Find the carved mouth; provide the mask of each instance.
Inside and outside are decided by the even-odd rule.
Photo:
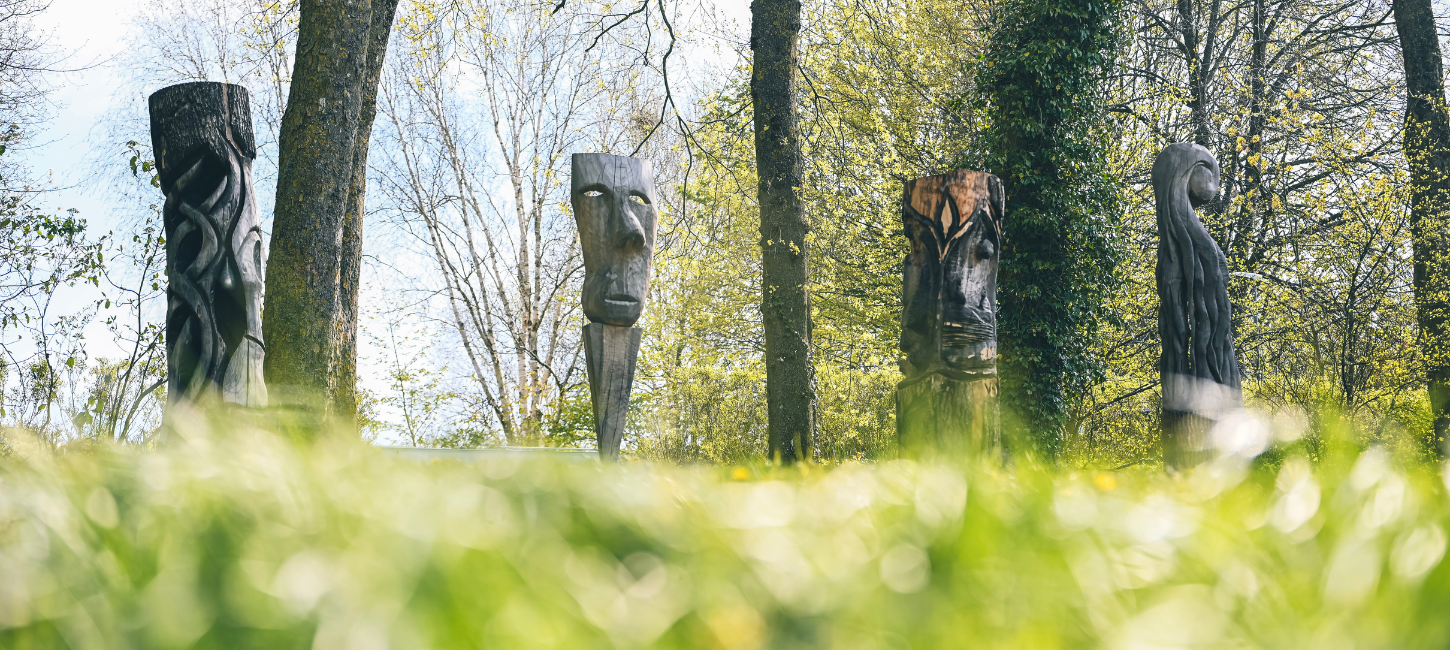
[[[635,298],[625,294],[615,294],[605,297],[606,305],[620,307],[633,307],[640,302]]]

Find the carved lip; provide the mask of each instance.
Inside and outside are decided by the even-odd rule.
[[[625,306],[633,306],[639,303],[639,300],[626,294],[614,294],[606,297],[605,300],[606,304]]]

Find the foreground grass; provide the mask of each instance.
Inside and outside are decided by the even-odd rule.
[[[1256,469],[1232,458],[1179,479],[1144,470],[1128,474],[1070,473],[1017,463],[1009,467],[891,463],[830,469],[688,468],[498,457],[472,465],[399,461],[357,444],[303,449],[262,436],[193,441],[155,452],[108,450],[63,454],[32,453],[0,460],[0,648],[725,648],[1274,648],[1438,647],[1450,644],[1450,572],[1442,562],[1449,505],[1439,477],[1429,470],[1403,471],[1381,450],[1326,460],[1316,469],[1297,457]]]

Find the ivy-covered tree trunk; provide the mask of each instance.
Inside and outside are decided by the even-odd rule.
[[[798,42],[801,25],[801,3],[797,0],[756,0],[751,4],[753,68],[751,86],[753,103],[762,253],[762,314],[764,322],[769,451],[785,462],[810,459],[815,428],[815,394],[811,349],[811,314],[807,283],[809,271],[808,225],[801,196],[802,168],[797,97]]]
[[[1402,47],[1407,97],[1404,151],[1409,164],[1412,186],[1410,219],[1413,239],[1415,304],[1422,342],[1429,399],[1434,419],[1434,450],[1443,456],[1450,427],[1450,333],[1450,208],[1450,114],[1446,102],[1442,57],[1431,0],[1394,0],[1393,11]]]
[[[998,17],[978,79],[991,125],[984,136],[985,168],[1003,181],[1012,222],[1003,235],[999,282],[999,324],[1001,403],[1008,432],[1025,432],[1039,450],[1051,456],[1061,447],[1068,407],[1102,377],[1102,361],[1093,354],[1099,326],[1110,315],[1105,305],[1120,257],[1116,184],[1105,170],[1103,136],[1096,131],[1102,114],[1102,81],[1114,62],[1120,4],[1117,0],[1009,0]]]
[[[385,44],[397,0],[302,0],[295,61],[286,109],[279,134],[279,164],[275,215],[267,274],[263,328],[268,347],[264,373],[274,402],[304,407],[333,424],[349,425],[355,419],[355,399],[351,399],[355,369],[356,273],[353,269],[350,286],[344,287],[345,276],[360,250],[360,222],[353,230],[356,250],[350,251],[345,235],[350,210],[360,217],[361,183],[355,177],[366,169],[367,138],[383,53],[371,58],[368,51],[375,40]]]

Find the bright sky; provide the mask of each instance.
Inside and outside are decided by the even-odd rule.
[[[52,97],[58,108],[37,148],[30,152],[31,164],[36,172],[51,170],[58,186],[74,185],[84,174],[84,160],[88,152],[90,131],[109,106],[115,82],[115,68],[107,61],[122,50],[125,29],[140,5],[140,0],[53,0],[50,8],[36,23],[52,34],[52,43],[60,50],[75,53],[62,67],[84,69],[63,75],[63,81]],[[82,187],[59,191],[46,202],[62,209],[75,207],[95,225],[105,228],[106,204],[104,197],[88,195]]]
[[[24,157],[36,174],[50,173],[53,184],[62,189],[46,195],[40,201],[41,207],[58,211],[75,208],[94,231],[103,232],[116,228],[117,222],[104,195],[89,192],[80,184],[86,173],[85,160],[90,148],[90,130],[109,107],[115,82],[115,68],[107,62],[124,47],[124,31],[140,5],[140,0],[52,0],[51,8],[36,19],[36,26],[50,33],[52,47],[73,55],[59,67],[84,69],[62,75],[51,97],[56,106],[44,131]],[[116,356],[119,351],[102,323],[96,321],[85,332],[91,356]],[[72,292],[62,296],[72,305],[94,298],[93,292]]]

